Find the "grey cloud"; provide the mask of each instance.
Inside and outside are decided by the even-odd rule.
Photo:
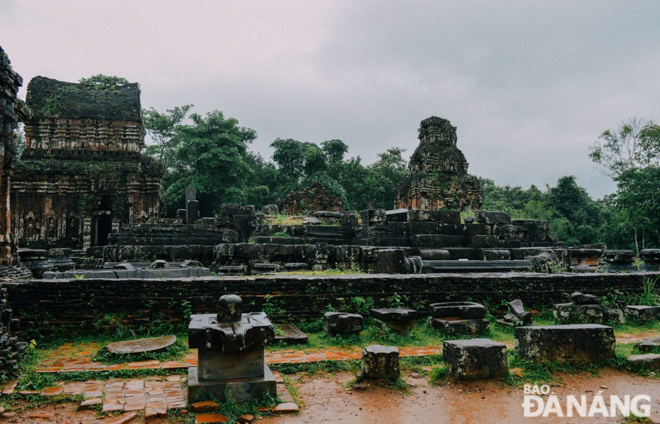
[[[420,120],[435,114],[451,120],[458,127],[459,143],[471,165],[471,173],[496,180],[497,184],[551,186],[562,175],[576,175],[580,184],[599,197],[615,189],[613,182],[598,173],[587,157],[588,147],[602,131],[633,115],[658,119],[660,48],[660,3],[656,1],[451,1],[302,1],[93,2],[81,1],[35,2],[4,2],[0,4],[0,39],[16,68],[27,80],[38,74],[71,81],[97,73],[120,75],[142,84],[144,106],[162,109],[193,102],[198,113],[218,108],[259,133],[253,148],[270,157],[269,144],[278,136],[317,142],[340,137],[350,146],[350,154],[359,155],[368,163],[387,147],[400,146],[412,153],[417,143],[416,130]]]

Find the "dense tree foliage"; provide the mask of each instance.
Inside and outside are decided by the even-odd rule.
[[[329,192],[342,199],[347,209],[363,209],[374,203],[384,208],[391,208],[394,204],[397,186],[407,174],[407,162],[402,156],[404,149],[392,148],[378,155],[379,160],[365,167],[358,156],[345,159],[349,148],[342,140],[333,139],[318,144],[290,139],[277,139],[270,144],[273,149],[272,163],[260,155],[249,151],[247,147],[257,136],[253,129],[240,127],[234,118],[225,118],[222,112],[215,111],[203,116],[197,114],[187,115],[193,105],[184,105],[161,113],[152,108],[143,112],[145,128],[152,140],[145,153],[165,166],[163,189],[168,216],[173,216],[178,208],[184,207],[184,191],[186,186],[193,186],[197,188],[202,213],[208,216],[218,211],[221,203],[236,203],[253,204],[258,207],[275,202],[291,192],[308,186],[317,181],[322,183]]]
[[[322,183],[329,192],[343,199],[346,209],[360,210],[372,205],[382,208],[393,208],[398,185],[408,174],[407,163],[400,148],[391,148],[378,155],[378,161],[364,166],[360,157],[349,157],[349,148],[343,141],[335,139],[317,143],[278,138],[271,143],[273,153],[271,162],[247,148],[256,137],[255,130],[240,127],[237,120],[225,117],[219,110],[204,115],[188,114],[193,105],[184,105],[161,113],[153,109],[144,110],[144,123],[152,141],[145,152],[167,168],[163,179],[164,200],[170,217],[183,205],[185,187],[191,185],[197,188],[203,215],[208,216],[218,211],[222,203],[254,204],[258,207],[275,202],[291,192],[308,186],[317,181]],[[610,248],[635,249],[660,246],[660,128],[651,121],[632,119],[613,130],[605,131],[591,150],[590,157],[618,183],[617,193],[596,201],[578,184],[574,176],[562,176],[553,187],[548,186],[543,190],[533,185],[529,188],[498,186],[491,180],[479,179],[486,194],[483,209],[507,211],[514,219],[536,219],[549,221],[551,231],[569,246],[604,243]]]

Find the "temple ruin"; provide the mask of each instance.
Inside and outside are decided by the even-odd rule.
[[[145,131],[142,123],[139,85],[134,83],[108,88],[65,82],[39,76],[32,79],[28,86],[27,101],[31,116],[25,121],[26,146],[20,164],[16,168],[12,184],[12,201],[14,234],[20,246],[39,247],[69,247],[76,248],[107,244],[109,233],[121,223],[143,223],[159,214],[161,166],[141,154],[144,144]]]
[[[13,71],[10,60],[0,46],[0,266],[13,264],[16,260],[14,240],[11,231],[10,184],[16,156],[16,146],[14,140],[14,132],[25,113],[23,105],[17,98],[17,92],[23,81],[20,75]]]
[[[448,120],[434,116],[421,121],[419,131],[420,144],[412,155],[409,165],[410,175],[400,184],[396,200],[396,208],[403,208],[429,210],[449,209],[453,210],[474,209],[480,209],[484,199],[484,194],[477,178],[468,174],[468,164],[463,153],[457,147],[457,138],[456,129]]]

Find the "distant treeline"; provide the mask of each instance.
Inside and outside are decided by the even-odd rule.
[[[361,210],[372,204],[388,209],[393,207],[398,184],[406,177],[408,171],[403,149],[391,148],[379,154],[376,163],[363,165],[360,157],[349,157],[346,143],[335,139],[318,144],[290,139],[277,139],[270,144],[274,151],[272,160],[267,160],[257,153],[249,151],[248,146],[257,136],[254,130],[240,126],[236,119],[224,117],[222,112],[214,111],[204,115],[188,114],[191,104],[161,113],[152,108],[143,112],[145,126],[153,141],[145,152],[166,167],[163,183],[164,198],[169,216],[174,216],[176,209],[184,207],[184,188],[193,185],[198,191],[202,213],[207,216],[217,212],[222,203],[254,204],[258,207],[275,202],[290,192],[319,181],[333,194],[343,199],[346,209]],[[658,167],[660,148],[660,129],[651,121],[632,119],[613,131],[605,131],[592,148],[590,157],[617,182],[618,192],[601,200],[593,200],[584,189],[578,185],[574,176],[561,177],[555,186],[544,189],[498,186],[491,180],[480,179],[486,195],[483,209],[507,211],[514,219],[541,219],[550,221],[551,231],[570,246],[605,242],[609,248],[636,249],[660,246],[660,171]]]

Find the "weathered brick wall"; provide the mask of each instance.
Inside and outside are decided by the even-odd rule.
[[[26,149],[14,173],[11,198],[15,239],[20,246],[41,248],[62,247],[78,248],[107,244],[106,237],[113,222],[143,223],[159,215],[161,166],[140,153],[144,145],[145,132],[141,116],[140,92],[138,84],[129,84],[111,89],[94,88],[80,84],[63,82],[39,76],[32,79],[28,86],[27,103],[32,113],[25,123]]]
[[[644,274],[558,274],[512,273],[499,274],[362,275],[329,277],[286,276],[250,278],[230,277],[214,277],[191,279],[113,280],[36,280],[5,283],[14,312],[26,327],[59,330],[67,327],[84,328],[112,327],[117,325],[140,326],[157,320],[179,322],[186,313],[213,312],[218,297],[229,292],[241,295],[250,311],[266,309],[276,321],[283,316],[289,316],[293,319],[320,316],[331,305],[337,309],[351,309],[355,298],[373,299],[375,306],[390,306],[393,296],[401,297],[403,303],[420,309],[433,302],[470,299],[487,303],[492,306],[520,297],[527,306],[539,306],[566,301],[571,292],[578,291],[600,295],[609,295],[618,290],[623,295],[641,292]],[[108,316],[122,316],[120,321],[112,321]]]
[[[9,58],[0,46],[0,265],[14,264],[15,260],[14,242],[11,229],[10,196],[11,177],[16,155],[16,147],[14,139],[14,131],[18,125],[21,106],[17,100],[17,92],[22,83],[22,78],[12,69]]]

